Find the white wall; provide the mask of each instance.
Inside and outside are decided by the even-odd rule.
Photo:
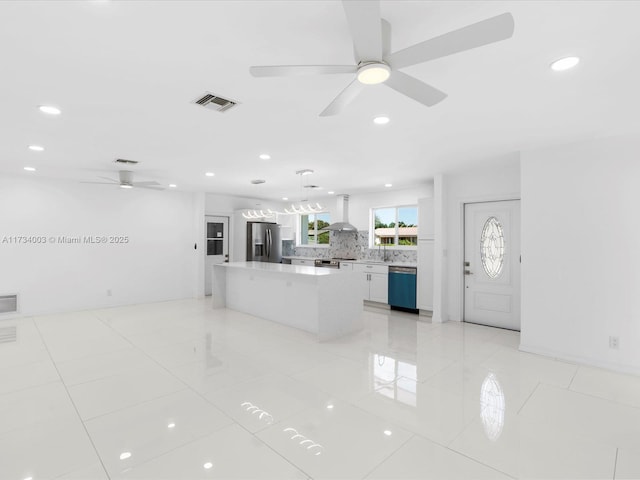
[[[445,259],[443,265],[446,270],[440,280],[447,287],[442,287],[448,299],[448,307],[443,307],[443,312],[447,312],[448,320],[462,321],[463,281],[463,223],[464,203],[520,198],[520,164],[518,155],[514,154],[493,163],[489,162],[481,169],[457,175],[445,175],[443,179],[443,189],[445,197],[442,206],[445,210],[446,220],[443,224],[446,229],[446,245],[442,254]]]
[[[640,136],[602,139],[543,150],[522,153],[522,259],[522,349],[625,371],[640,373],[640,215],[638,211],[640,204]],[[609,336],[619,336],[619,350],[609,349]]]
[[[175,191],[127,190],[99,185],[84,185],[70,182],[0,177],[0,295],[19,293],[20,314],[34,314],[192,297],[196,295],[198,251],[194,250],[194,243],[199,242],[195,217],[196,201],[194,195]],[[129,244],[51,244],[49,236],[120,235],[129,237]],[[18,244],[2,243],[4,238],[17,235],[40,236],[47,238],[47,244]],[[106,296],[110,288],[113,296]]]

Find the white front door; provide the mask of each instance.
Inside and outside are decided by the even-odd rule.
[[[205,216],[205,295],[212,295],[212,269],[214,264],[228,262],[228,225],[229,221],[228,217]]]
[[[520,331],[520,200],[501,201],[466,204],[464,213],[465,221],[465,252],[463,268],[464,274],[464,321]]]

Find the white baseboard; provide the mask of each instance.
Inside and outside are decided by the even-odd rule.
[[[640,376],[640,367],[637,367],[610,362],[601,361],[588,357],[569,355],[552,350],[521,344],[520,343],[519,350],[521,351],[540,355],[577,364],[589,366],[606,369],[621,373],[637,375]]]

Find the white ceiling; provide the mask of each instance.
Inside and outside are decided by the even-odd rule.
[[[39,168],[35,175],[89,181],[116,169],[115,157],[139,160],[137,179],[179,184],[179,188],[271,199],[300,196],[298,169],[311,168],[317,172],[308,181],[324,188],[316,194],[374,192],[390,181],[397,189],[425,182],[436,173],[480,167],[491,159],[508,157],[514,151],[640,128],[639,64],[640,2],[624,1],[512,2],[382,1],[382,15],[392,24],[392,51],[504,12],[513,13],[516,31],[512,39],[406,69],[408,73],[448,93],[448,99],[429,109],[382,85],[370,87],[338,116],[321,118],[317,115],[353,79],[350,75],[280,78],[253,78],[248,66],[278,64],[353,64],[353,49],[342,5],[336,1],[81,1],[0,1],[0,42],[2,111],[0,115],[0,171],[25,175],[25,164]],[[189,103],[207,90],[241,103],[226,113],[214,112]],[[578,68],[560,74],[547,68],[551,60],[570,54],[583,58]],[[55,118],[43,115],[35,108],[41,104],[60,105],[64,114]],[[375,126],[371,119],[382,112],[392,117],[388,126]],[[44,145],[46,152],[38,153],[27,149],[28,144]],[[266,162],[257,157],[265,151],[273,157]],[[258,186],[249,184],[256,177],[268,182]],[[216,172],[215,178],[204,177],[206,171]]]

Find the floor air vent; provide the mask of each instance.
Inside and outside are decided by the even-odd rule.
[[[194,100],[193,103],[200,105],[209,109],[214,110],[219,112],[223,112],[231,108],[237,104],[237,102],[217,96],[208,92],[204,95]]]
[[[0,327],[0,344],[16,342],[17,338],[17,326],[10,326],[8,327]]]
[[[17,295],[7,295],[1,296],[0,294],[0,314],[7,313],[13,313],[17,312]]]

